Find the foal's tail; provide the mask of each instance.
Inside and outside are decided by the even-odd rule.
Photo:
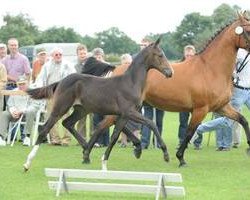
[[[29,96],[34,99],[47,99],[52,97],[59,83],[60,82],[56,82],[47,86],[33,89],[30,89],[26,91]]]

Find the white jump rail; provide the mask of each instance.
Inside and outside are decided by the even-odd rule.
[[[181,174],[177,173],[167,173],[145,172],[119,171],[90,170],[69,169],[45,168],[45,176],[50,177],[58,178],[58,181],[48,181],[49,188],[56,191],[56,196],[60,196],[60,192],[64,191],[68,192],[71,190],[94,191],[113,192],[119,192],[142,193],[142,194],[149,193],[155,193],[155,199],[158,200],[161,193],[164,198],[168,196],[185,196],[185,192],[184,187],[178,186],[166,186],[166,182],[182,182],[182,178]],[[113,180],[120,181],[118,180],[139,181],[147,181],[147,184],[108,183],[104,182],[89,182],[86,179],[92,179]],[[80,182],[75,182],[67,180],[67,178],[80,178],[85,179]],[[149,180],[153,182],[153,184],[148,184]]]

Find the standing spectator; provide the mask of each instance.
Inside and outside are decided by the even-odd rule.
[[[21,76],[26,76],[26,78],[29,82],[30,78],[31,70],[29,61],[27,57],[19,52],[18,50],[19,46],[18,40],[15,38],[9,38],[8,43],[9,55],[6,56],[2,61],[2,62],[5,66],[7,71],[7,80],[6,89],[9,90],[15,89],[17,87],[16,82],[17,78]],[[23,126],[22,124],[20,128],[21,132],[21,141],[23,141],[24,137],[23,130]],[[5,96],[5,102],[7,102],[8,96]],[[14,134],[15,130],[13,130]],[[13,133],[12,136],[13,138]]]
[[[42,67],[45,63],[47,60],[47,53],[45,48],[39,48],[41,49],[37,49],[36,54],[37,52],[36,56],[36,60],[33,62],[32,71],[32,82],[34,83],[37,77],[40,72]]]
[[[24,95],[14,95],[9,97],[7,104],[7,110],[3,112],[1,117],[0,124],[0,131],[1,129],[0,136],[0,146],[5,146],[7,142],[5,142],[8,130],[9,122],[12,121],[17,122],[23,114],[24,116],[25,114],[26,125],[25,123],[24,129],[24,133],[25,137],[23,141],[23,145],[26,146],[30,146],[30,135],[32,132],[33,125],[36,114],[40,106],[41,100],[33,100],[28,97],[30,96]],[[28,87],[28,81],[24,76],[20,76],[17,80],[17,84],[18,88],[13,89],[15,90],[20,90],[25,91]]]
[[[153,120],[155,113],[155,121],[160,134],[162,133],[162,125],[163,123],[164,111],[153,107],[145,102],[143,104],[143,113],[146,118]],[[144,125],[142,126],[141,139],[141,143],[142,149],[147,149],[150,143],[151,130],[146,126]],[[152,41],[151,40],[147,38],[143,38],[140,44],[141,51],[143,49],[152,43]],[[157,145],[156,143],[157,147],[158,147],[158,143]],[[155,142],[157,143],[157,141]]]
[[[94,146],[108,146],[109,142],[109,128],[106,128],[101,134],[99,138],[98,139],[97,144]],[[101,62],[109,64],[105,61],[104,57],[105,55],[103,49],[99,48],[95,48],[93,51],[93,55],[97,60]],[[99,123],[100,122],[104,119],[104,116],[96,113],[95,112],[93,117],[94,129]],[[106,73],[101,75],[107,77],[111,76],[111,73],[109,73],[113,71],[109,71]]]
[[[107,63],[104,58],[104,53],[103,49],[99,48],[95,48],[92,52],[93,53],[93,57],[89,57],[86,62],[82,70],[82,73],[85,74],[89,74],[97,76],[107,77],[111,76],[112,72],[113,71],[115,67]],[[96,144],[94,145],[97,147],[104,146],[108,146],[109,142],[109,127],[102,132],[101,133]],[[105,116],[95,113],[94,114],[93,120],[94,126],[94,128],[101,122],[104,117]]]
[[[81,74],[85,63],[88,57],[88,50],[86,46],[82,44],[81,44],[77,47],[76,51],[77,55],[77,64],[75,66],[76,72]],[[85,117],[78,121],[77,126],[77,132],[82,135],[85,140],[87,140],[87,135],[86,122],[87,118],[85,115]],[[88,114],[90,122],[90,133],[92,133],[93,129],[93,114],[91,113],[89,114]]]
[[[1,63],[0,64],[0,90],[6,89],[5,88],[5,87],[7,80],[7,74],[5,66]],[[3,110],[4,104],[4,97],[0,92],[0,116]]]
[[[0,43],[0,62],[6,57],[7,53],[7,47],[4,43]]]
[[[189,119],[190,113],[188,112],[180,112],[179,115],[179,128],[178,132],[179,144],[177,148],[179,148],[179,147],[184,140],[185,138],[188,126]],[[190,59],[190,58],[196,54],[196,50],[194,46],[192,45],[186,45],[184,48],[183,54],[184,56],[182,60],[182,61]],[[194,142],[194,149],[197,150],[201,149],[201,145],[200,145],[202,140],[202,136],[199,136]]]
[[[139,138],[139,134],[141,129],[141,125],[140,124],[133,121],[129,120],[126,125],[128,126],[128,127],[133,133],[137,138]],[[132,56],[129,54],[123,54],[121,57],[121,65],[117,67],[129,66],[132,62]],[[128,142],[127,139],[126,135],[123,133],[121,133],[121,144],[120,146],[122,147],[126,147]]]
[[[8,47],[10,54],[5,57],[2,61],[2,62],[5,66],[7,71],[7,78],[8,80],[6,89],[9,90],[13,89],[17,87],[16,82],[19,76],[25,75],[27,80],[29,80],[31,72],[30,64],[28,58],[24,55],[20,53],[19,52],[18,50],[19,46],[18,41],[16,38],[12,38],[8,40]]]
[[[36,80],[35,85],[39,87],[48,85],[61,80],[70,74],[76,72],[74,66],[63,60],[63,53],[62,49],[56,47],[51,51],[51,55],[52,59],[45,63],[42,68]],[[57,122],[51,130],[49,134],[50,134],[51,142],[52,145],[59,145],[68,146],[71,140],[70,133],[67,132],[67,130],[61,127],[59,122]],[[49,99],[47,105],[47,117],[48,117],[52,110],[53,103],[53,99]],[[60,138],[59,133],[60,129],[64,131],[63,136],[64,137]]]
[[[233,88],[233,94],[231,100],[231,104],[236,110],[240,111],[244,103],[250,111],[250,58],[246,56],[249,54],[245,49],[239,49],[237,55],[236,63],[236,67],[234,75]],[[198,126],[196,132],[198,135],[202,135],[202,133],[219,129],[221,130],[217,132],[216,139],[217,151],[229,151],[232,144],[232,129],[234,121],[226,117],[217,117],[217,118],[202,124]]]

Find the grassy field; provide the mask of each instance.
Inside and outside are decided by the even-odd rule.
[[[186,191],[186,196],[183,198],[170,197],[167,199],[208,200],[250,200],[250,158],[246,155],[245,151],[247,147],[245,137],[243,134],[243,142],[240,148],[225,152],[216,152],[214,134],[211,137],[210,145],[207,147],[207,135],[203,143],[203,149],[200,151],[195,151],[191,145],[186,152],[186,159],[188,166],[184,168],[178,168],[178,161],[175,156],[175,148],[177,144],[177,137],[178,117],[177,113],[170,113],[166,112],[164,120],[164,140],[167,144],[170,152],[171,158],[170,163],[164,163],[161,150],[151,148],[143,151],[141,159],[138,160],[134,158],[131,147],[121,148],[117,145],[112,152],[108,165],[109,170],[147,171],[160,172],[174,172],[181,173],[183,177],[183,185]],[[41,147],[29,173],[22,172],[22,166],[30,149],[29,147],[24,147],[17,143],[12,147],[9,146],[0,148],[0,200],[45,200],[60,199],[75,200],[79,199],[96,200],[105,200],[109,199],[116,200],[128,200],[132,199],[143,200],[154,199],[154,195],[147,195],[119,193],[83,192],[77,192],[73,191],[69,194],[62,194],[58,199],[55,195],[55,192],[48,189],[47,183],[48,179],[44,174],[44,168],[48,167],[55,168],[97,169],[101,169],[100,160],[104,148],[95,149],[91,155],[92,163],[88,165],[81,165],[81,149],[73,141],[70,147],[60,147],[50,146],[46,144]],[[250,121],[250,115],[244,108],[244,113]],[[211,118],[208,115],[207,119]]]

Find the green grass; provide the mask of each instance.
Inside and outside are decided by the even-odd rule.
[[[203,149],[200,151],[194,151],[191,145],[187,150],[185,156],[188,166],[184,168],[178,168],[178,161],[175,156],[175,148],[177,144],[177,137],[178,117],[177,113],[167,113],[165,114],[164,133],[164,140],[167,144],[170,152],[171,159],[170,163],[164,163],[161,150],[151,148],[147,150],[143,151],[141,159],[135,159],[132,153],[132,148],[119,148],[117,145],[113,150],[109,160],[108,167],[111,170],[146,171],[161,172],[174,172],[181,173],[183,177],[183,185],[186,191],[186,196],[183,198],[171,197],[168,199],[207,200],[248,200],[250,197],[250,158],[246,155],[245,150],[247,147],[244,134],[242,144],[239,149],[233,149],[228,152],[216,152],[214,134],[212,134],[210,145],[207,147],[207,135],[203,143]],[[48,167],[55,168],[97,169],[101,168],[100,160],[105,148],[96,149],[92,152],[91,157],[92,162],[88,165],[81,165],[81,149],[73,141],[71,147],[60,147],[50,146],[46,144],[41,146],[37,155],[29,172],[25,174],[22,170],[22,166],[31,148],[24,147],[17,143],[12,147],[9,146],[0,148],[0,200],[45,200],[60,199],[75,200],[79,199],[96,200],[103,200],[112,199],[127,200],[134,199],[141,200],[154,199],[154,195],[147,195],[119,193],[110,193],[73,191],[68,194],[62,194],[58,199],[55,195],[55,191],[48,190],[47,179],[44,173],[44,168]],[[244,108],[244,113],[250,121],[250,116]],[[209,120],[210,114],[207,118]]]

